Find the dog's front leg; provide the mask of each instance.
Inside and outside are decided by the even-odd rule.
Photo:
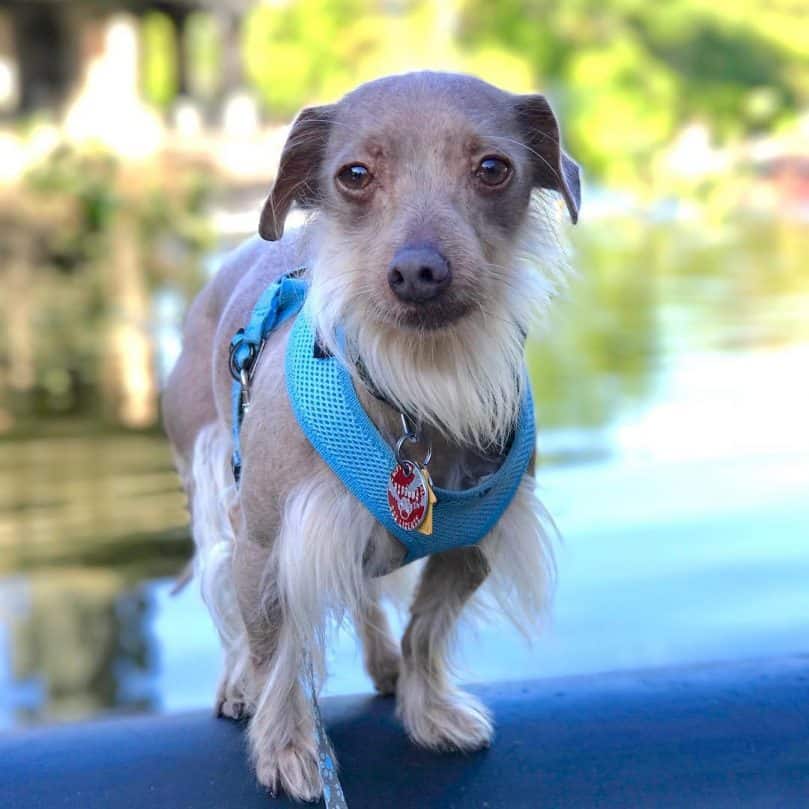
[[[313,707],[308,698],[303,679],[305,673],[303,651],[278,609],[276,616],[281,622],[275,650],[270,659],[254,660],[254,675],[259,688],[256,709],[249,726],[249,741],[258,780],[275,794],[281,789],[293,799],[309,801],[318,799],[322,792],[322,784],[318,766],[318,752],[314,728]]]
[[[395,694],[401,663],[398,643],[393,635],[386,615],[379,601],[378,585],[376,581],[369,584],[369,594],[360,611],[353,617],[362,642],[364,666],[372,681],[377,692],[386,697]]]
[[[339,618],[345,609],[357,615],[366,599],[367,578],[362,565],[374,524],[372,516],[359,506],[347,490],[326,467],[316,467],[284,496],[280,520],[262,512],[261,487],[254,493],[251,482],[245,478],[242,491],[245,519],[244,553],[237,552],[237,589],[248,636],[252,662],[255,712],[249,727],[249,740],[259,781],[272,790],[283,789],[291,798],[314,800],[322,793],[313,715],[305,675],[309,658],[318,674],[323,675],[325,627],[330,616]],[[250,551],[258,546],[267,549],[263,564]],[[269,536],[268,525],[277,525],[276,536]]]
[[[301,679],[304,670],[303,646],[279,597],[275,554],[253,543],[243,542],[234,558],[234,572],[239,585],[239,604],[244,622],[249,653],[249,688],[252,711],[248,734],[251,756],[259,782],[275,794],[281,790],[295,799],[314,800],[321,794],[322,787],[318,769],[312,712]]]
[[[265,599],[263,606],[264,625],[255,620],[248,624],[247,636],[249,641],[255,708],[248,730],[250,749],[258,780],[274,794],[281,790],[294,799],[308,801],[317,800],[322,791],[312,711],[302,680],[304,673],[304,655],[301,643],[277,599]]]
[[[425,566],[411,610],[411,618],[402,640],[402,667],[397,688],[398,712],[410,737],[418,744],[431,749],[472,751],[487,746],[491,739],[493,728],[489,713],[479,700],[454,686],[448,676],[447,654],[452,632],[463,606],[489,573],[488,563],[479,548],[459,548],[430,557]]]

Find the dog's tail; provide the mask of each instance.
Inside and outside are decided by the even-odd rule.
[[[196,551],[194,559],[194,572],[199,579],[201,592],[226,651],[239,646],[244,630],[232,581],[231,567],[235,536],[234,526],[238,507],[238,498],[230,467],[231,439],[226,429],[215,423],[206,426],[200,431],[195,443],[192,464],[191,525]]]

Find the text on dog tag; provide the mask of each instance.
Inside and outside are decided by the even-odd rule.
[[[425,520],[428,510],[431,506],[430,495],[431,490],[421,470],[412,461],[404,460],[396,465],[391,473],[388,484],[387,499],[391,515],[398,526],[406,530],[413,530],[419,528]]]

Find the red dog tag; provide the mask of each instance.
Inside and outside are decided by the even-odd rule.
[[[424,522],[429,505],[428,487],[419,468],[412,462],[405,460],[395,466],[389,478],[387,497],[390,511],[393,518],[397,525],[406,530],[415,530]]]

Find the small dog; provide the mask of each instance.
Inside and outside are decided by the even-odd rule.
[[[243,474],[237,488],[232,474],[230,339],[244,325],[263,290],[281,275],[301,267],[309,284],[306,306],[323,348],[347,367],[364,410],[391,446],[401,433],[400,412],[420,424],[420,451],[432,446],[431,479],[445,489],[469,489],[497,471],[515,427],[525,387],[524,341],[533,317],[542,312],[564,275],[556,231],[558,193],[575,223],[579,204],[579,168],[561,149],[558,122],[542,95],[512,95],[470,76],[425,72],[385,78],[363,85],[335,104],[304,109],[291,127],[275,182],[261,214],[259,235],[235,251],[190,307],[184,329],[183,350],[163,395],[164,420],[188,499],[202,591],[224,646],[225,666],[216,704],[220,716],[250,716],[249,741],[259,781],[298,799],[315,800],[322,792],[312,714],[299,677],[305,654],[322,682],[325,629],[330,618],[352,617],[364,646],[364,664],[379,693],[396,694],[398,715],[412,741],[429,749],[470,751],[489,745],[494,727],[485,706],[450,682],[448,660],[451,637],[462,607],[484,582],[508,617],[522,627],[534,625],[547,601],[554,577],[548,519],[534,492],[533,459],[506,511],[481,542],[429,556],[420,574],[401,645],[393,638],[379,599],[404,557],[403,547],[350,492],[307,440],[297,423],[286,391],[284,358],[290,323],[273,332],[257,361],[241,432]],[[285,220],[293,204],[306,213],[305,225],[284,235]]]

